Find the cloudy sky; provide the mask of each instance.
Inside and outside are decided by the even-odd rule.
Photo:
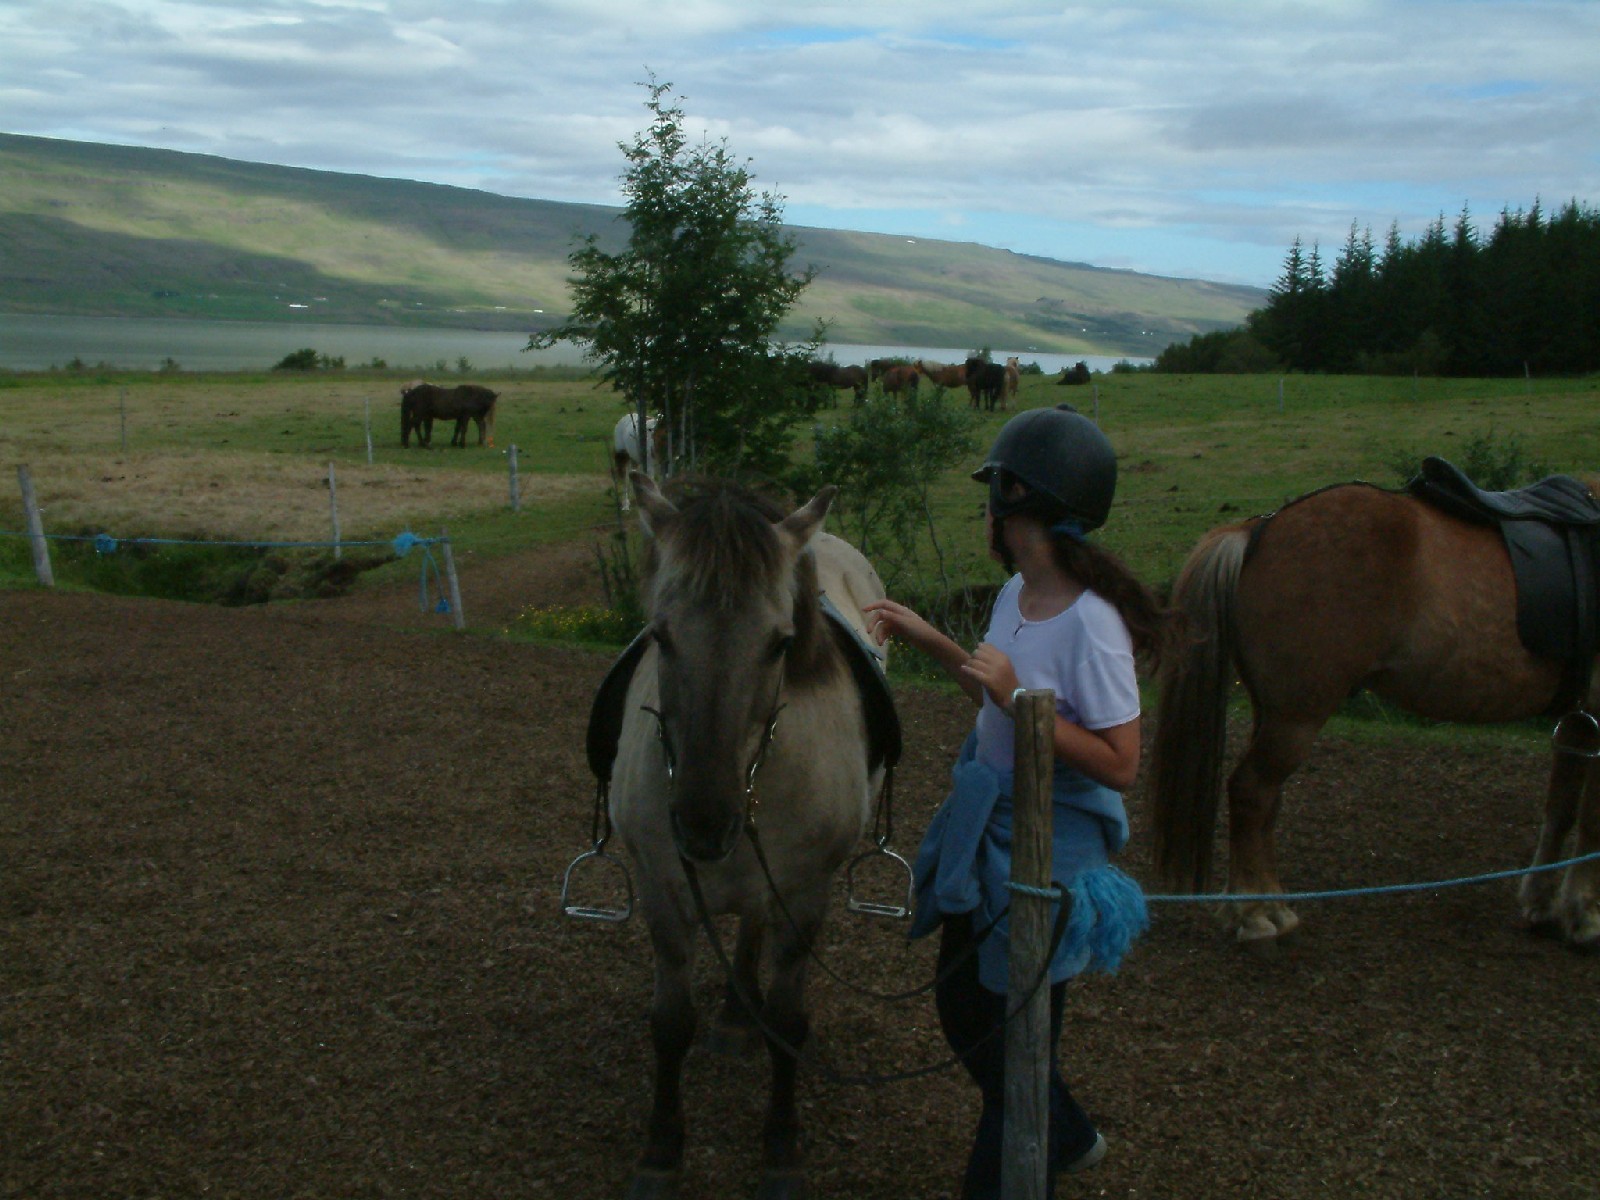
[[[974,242],[1094,265],[1267,286],[1296,236],[1336,253],[1355,220],[1381,243],[1393,223],[1409,241],[1442,212],[1451,225],[1464,207],[1487,229],[1502,209],[1600,200],[1600,3],[1595,0],[1166,0],[1085,6],[934,0],[787,3],[726,0],[0,0],[0,132],[159,147],[271,163],[454,184],[514,196],[619,205],[620,143],[646,125],[644,79],[670,83],[692,126],[750,162],[759,188],[778,191],[790,223]]]

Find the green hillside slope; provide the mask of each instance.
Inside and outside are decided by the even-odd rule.
[[[469,189],[241,162],[200,155],[0,134],[0,312],[270,320],[287,316],[291,304],[308,306],[318,320],[521,331],[547,327],[566,311],[567,254],[590,231],[621,242],[620,209],[503,197]],[[796,227],[800,248],[794,263],[820,269],[784,334],[798,339],[817,318],[831,321],[830,340],[850,343],[1028,347],[1044,352],[1151,355],[1172,340],[1237,324],[1266,298],[1259,289],[1143,275],[1021,255],[972,244]]]

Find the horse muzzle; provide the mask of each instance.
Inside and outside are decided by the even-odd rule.
[[[717,805],[699,808],[674,805],[670,814],[672,835],[678,852],[686,859],[699,865],[714,865],[727,859],[734,852],[744,828],[744,813],[742,808]]]

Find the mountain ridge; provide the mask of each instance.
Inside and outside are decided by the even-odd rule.
[[[291,303],[328,322],[530,331],[556,324],[566,312],[570,250],[588,233],[619,247],[625,235],[622,208],[512,197],[449,185],[251,162],[183,152],[0,133],[0,312],[241,320],[287,319]],[[817,275],[779,332],[798,341],[818,319],[829,321],[829,341],[858,344],[1017,346],[1046,352],[1150,356],[1171,342],[1238,324],[1267,298],[1263,289],[1091,266],[963,242],[787,225],[799,245],[791,267],[817,266]]]

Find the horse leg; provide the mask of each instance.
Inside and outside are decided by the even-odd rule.
[[[1587,951],[1600,951],[1600,859],[1568,867],[1563,881],[1561,910],[1567,940],[1574,948]],[[1575,855],[1581,857],[1600,852],[1600,770],[1593,759],[1586,759],[1587,773],[1578,819]]]
[[[723,1004],[711,1026],[707,1048],[717,1053],[740,1056],[755,1048],[759,1036],[756,1015],[762,1003],[759,972],[765,929],[753,919],[741,917],[732,965],[732,976],[725,985]]]
[[[809,1019],[804,993],[809,955],[822,921],[821,903],[792,906],[793,925],[786,923],[777,940],[773,978],[763,1009],[763,1029],[771,1058],[772,1078],[769,1105],[763,1129],[762,1173],[757,1200],[797,1200],[804,1193],[796,1090],[800,1053],[809,1034]]]
[[[620,511],[625,514],[629,511],[631,499],[627,476],[631,461],[625,452],[614,452],[612,466],[612,477],[615,490],[620,500]]]
[[[1266,895],[1281,892],[1273,833],[1284,783],[1302,763],[1324,721],[1258,717],[1250,744],[1227,784],[1230,841],[1229,893]],[[1299,926],[1299,917],[1282,901],[1245,901],[1234,906],[1236,938],[1242,943],[1270,946],[1273,940],[1291,933]]]
[[[1553,736],[1551,769],[1544,816],[1532,865],[1537,868],[1559,860],[1569,833],[1576,823],[1578,830],[1576,852],[1580,856],[1600,849],[1600,786],[1592,757],[1600,748],[1600,731],[1584,713],[1562,719]],[[1518,892],[1523,916],[1530,930],[1562,934],[1576,947],[1600,949],[1600,874],[1592,862],[1568,868],[1558,890],[1555,872],[1542,871],[1524,876]]]
[[[650,929],[655,962],[655,988],[649,1020],[655,1057],[653,1096],[644,1149],[637,1160],[627,1195],[629,1200],[671,1200],[676,1196],[681,1175],[685,1135],[681,1082],[683,1064],[694,1038],[697,1022],[690,985],[690,941],[681,929],[664,930],[654,926]]]

